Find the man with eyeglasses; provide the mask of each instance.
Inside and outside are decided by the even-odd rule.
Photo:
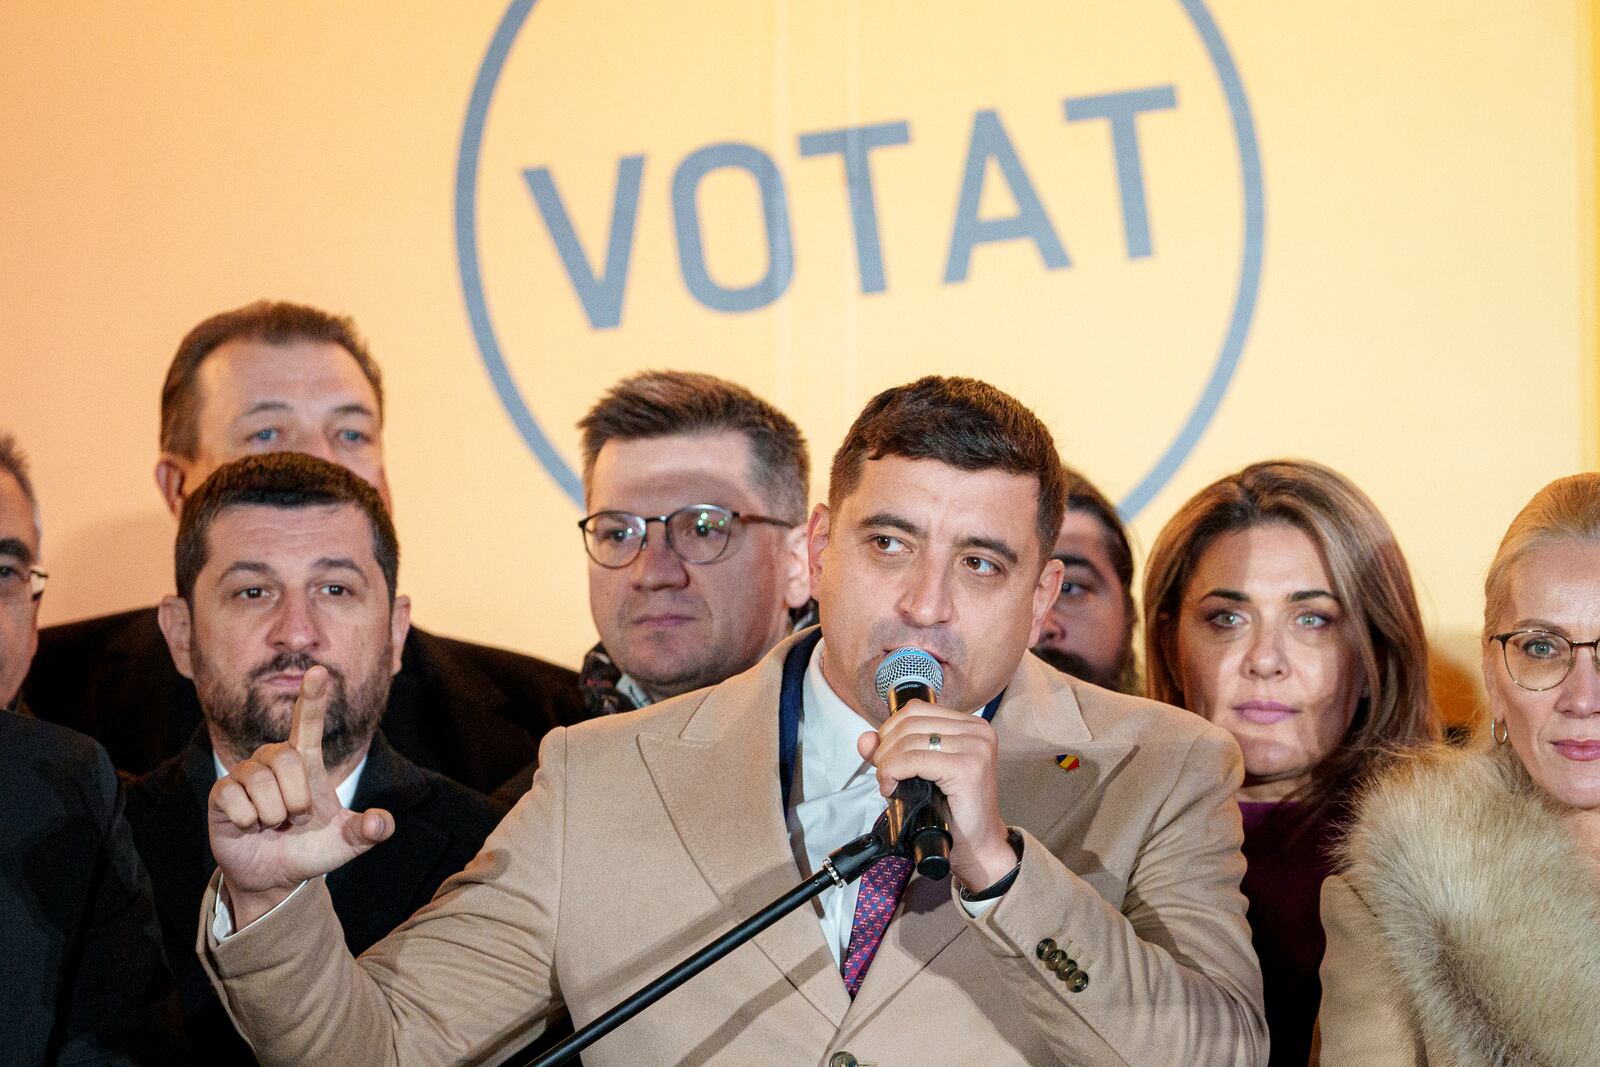
[[[805,538],[809,461],[805,440],[791,419],[741,386],[709,375],[683,372],[646,372],[616,383],[580,421],[587,516],[579,523],[589,561],[590,609],[601,641],[587,656],[579,678],[591,712],[625,711],[720,682],[751,667],[792,630],[811,621]]]
[[[0,437],[0,706],[13,711],[19,698],[19,691],[38,644],[37,617],[48,574],[38,566],[39,522],[31,486],[23,458],[11,436]]]
[[[170,1062],[181,1053],[171,979],[165,965],[149,882],[124,817],[122,788],[103,749],[82,734],[32,718],[17,694],[37,643],[37,614],[47,574],[37,566],[40,542],[38,509],[24,458],[11,436],[0,433],[0,709],[0,808],[10,816],[0,822],[0,953],[7,987],[0,1013],[0,1059],[7,1063]]]

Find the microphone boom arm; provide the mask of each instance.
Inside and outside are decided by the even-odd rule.
[[[832,852],[816,873],[738,925],[658,977],[536,1059],[526,1062],[524,1067],[554,1067],[575,1057],[578,1053],[796,909],[829,888],[842,887],[854,881],[880,859],[896,853],[895,838],[887,833],[888,820],[881,817],[873,831],[849,842]]]

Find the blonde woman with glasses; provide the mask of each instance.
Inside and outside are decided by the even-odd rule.
[[[1487,738],[1472,751],[1430,750],[1391,768],[1364,797],[1345,851],[1347,867],[1324,885],[1322,912],[1328,945],[1322,971],[1321,1062],[1331,1065],[1578,1067],[1600,1059],[1600,583],[1600,473],[1562,478],[1539,491],[1510,525],[1487,575],[1482,665],[1491,713]]]

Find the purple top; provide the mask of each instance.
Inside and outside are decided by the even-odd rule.
[[[1280,820],[1270,819],[1279,806],[1276,802],[1240,802],[1244,831],[1243,851],[1248,867],[1241,888],[1249,903],[1248,919],[1264,979],[1266,1019],[1270,1035],[1271,1053],[1268,1067],[1304,1067],[1309,1058],[1312,1033],[1320,1002],[1319,968],[1326,944],[1319,909],[1321,883],[1333,869],[1328,850],[1337,833],[1329,825],[1311,825],[1291,842]]]

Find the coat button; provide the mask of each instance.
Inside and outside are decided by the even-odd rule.
[[[1063,962],[1068,958],[1067,953],[1058,948],[1050,951],[1045,955],[1043,961],[1045,966],[1052,970],[1058,970]]]
[[[1045,938],[1039,942],[1036,948],[1036,957],[1041,960],[1045,959],[1048,953],[1056,949],[1056,943],[1051,938]]]
[[[832,1055],[828,1061],[829,1067],[859,1067],[859,1062],[855,1056],[847,1051],[841,1051]]]
[[[1086,971],[1078,970],[1070,976],[1067,980],[1069,990],[1074,993],[1082,992],[1086,988],[1089,983],[1089,976]]]

